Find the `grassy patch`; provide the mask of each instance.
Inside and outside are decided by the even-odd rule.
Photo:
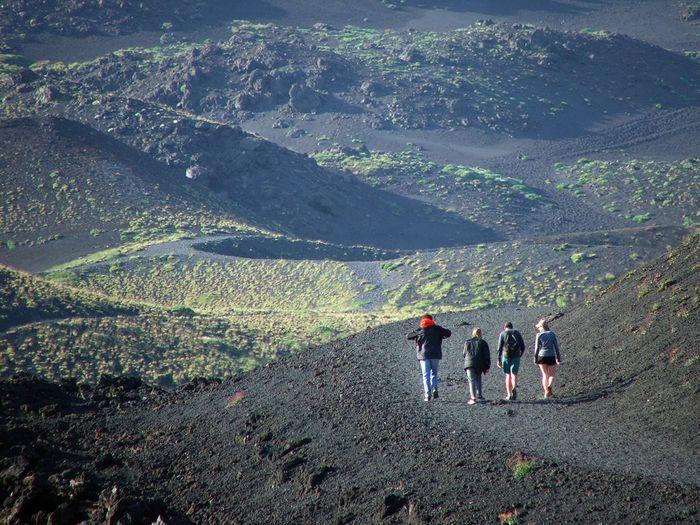
[[[692,158],[679,161],[644,161],[640,160],[618,161],[597,161],[583,158],[571,165],[556,163],[554,168],[561,180],[556,186],[559,190],[566,191],[597,205],[609,212],[638,224],[646,223],[656,217],[664,217],[673,219],[680,224],[690,218],[691,225],[699,206],[696,189],[700,183],[700,159]]]
[[[375,187],[388,188],[395,192],[410,196],[423,195],[441,207],[452,212],[456,211],[466,218],[478,223],[491,225],[495,222],[504,230],[512,229],[517,223],[520,215],[534,212],[547,203],[541,191],[525,183],[520,179],[497,173],[481,167],[450,164],[440,165],[425,158],[422,154],[412,151],[390,153],[378,151],[331,149],[315,153],[312,157],[322,166],[349,172],[361,178]]]

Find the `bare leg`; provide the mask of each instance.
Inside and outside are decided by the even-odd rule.
[[[518,382],[518,376],[515,374],[511,374],[512,382],[512,389],[515,390],[513,389],[517,388]]]
[[[541,381],[544,392],[546,396],[548,385],[548,376],[547,365],[539,364],[541,365],[538,365],[541,371]]]
[[[548,371],[548,383],[547,385],[550,389],[552,385],[555,377],[556,370],[556,366],[554,365],[549,365],[548,367],[547,365]]]
[[[512,393],[512,389],[510,380],[511,374],[505,374],[505,384],[507,396],[509,399]]]

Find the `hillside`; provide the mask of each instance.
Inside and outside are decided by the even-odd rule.
[[[562,376],[566,382],[565,395],[575,395],[596,392],[605,398],[617,390],[625,391],[616,401],[613,417],[623,423],[639,427],[670,442],[685,444],[689,450],[696,450],[700,444],[697,428],[699,424],[697,407],[700,402],[700,384],[698,380],[699,351],[695,342],[700,335],[700,239],[697,234],[657,261],[619,279],[611,286],[586,300],[585,304],[566,313],[557,323],[557,328],[562,334],[562,345],[574,349]],[[574,370],[587,370],[580,377]]]
[[[129,97],[191,112],[229,123],[242,123],[258,114],[273,113],[280,127],[294,131],[289,120],[308,114],[337,114],[339,119],[351,119],[370,129],[476,128],[527,136],[557,136],[576,134],[612,115],[696,105],[700,72],[695,60],[634,39],[601,31],[564,32],[522,24],[497,24],[492,21],[481,21],[451,32],[399,31],[321,24],[305,28],[234,22],[230,39],[218,42],[172,44],[143,49],[124,50],[69,67],[59,62],[32,66],[36,89],[49,89],[75,100],[92,93],[119,91]],[[40,106],[46,103],[27,100],[31,104]]]
[[[89,127],[61,118],[35,119],[26,118],[0,121],[0,140],[5,146],[0,153],[0,193],[3,197],[0,207],[0,239],[7,250],[2,260],[29,269],[39,268],[106,247],[216,232],[250,230],[251,214],[205,189],[188,185],[173,174],[173,170]]]
[[[359,181],[324,170],[312,160],[234,128],[181,117],[144,105],[143,114],[123,109],[121,98],[112,98],[87,117],[92,121],[105,115],[127,135],[125,142],[108,136],[116,131],[106,121],[103,134],[76,122],[60,119],[7,121],[0,129],[10,147],[1,169],[12,176],[3,177],[4,213],[2,233],[7,248],[23,249],[3,260],[16,264],[29,248],[65,237],[80,254],[129,242],[187,235],[244,230],[273,231],[351,244],[365,244],[396,248],[421,248],[477,242],[486,238],[488,229],[426,204],[374,189]],[[45,256],[59,251],[55,245],[33,251]],[[122,119],[132,122],[138,131],[125,127]],[[146,111],[154,112],[145,119]]]
[[[121,303],[110,301],[95,294],[84,293],[74,289],[62,287],[10,269],[0,265],[0,331],[25,324],[72,317],[100,317],[114,315],[132,315],[138,312],[137,306]]]
[[[102,374],[123,374],[137,377],[169,387],[189,381],[197,377],[231,375],[266,363],[278,356],[351,334],[377,322],[373,315],[357,313],[352,315],[297,313],[293,315],[275,312],[230,316],[199,313],[180,305],[159,307],[112,298],[50,282],[0,266],[0,377],[7,378],[21,369],[54,380],[71,377],[79,381],[97,381]]]
[[[0,3],[0,524],[108,525],[281,524],[642,524],[700,523],[699,357],[700,87],[698,0],[267,0],[254,2],[215,0],[6,0]],[[497,337],[505,321],[513,321],[529,346],[520,370],[517,402],[503,399],[503,373],[494,367],[484,378],[486,402],[469,405],[461,350],[473,327],[480,327],[495,359]],[[424,403],[413,345],[404,336],[427,311],[452,332],[440,364],[440,396]],[[563,347],[552,399],[544,399],[532,353],[536,320],[549,317]]]
[[[697,426],[697,356],[687,343],[698,338],[697,270],[698,260],[697,237],[678,249],[616,283],[609,289],[555,318],[554,327],[562,342],[564,359],[554,401],[539,401],[536,370],[529,359],[524,359],[519,401],[505,405],[499,400],[468,408],[459,348],[466,335],[460,327],[446,345],[440,399],[427,405],[421,400],[413,350],[402,335],[415,321],[383,326],[224,381],[199,382],[169,394],[132,382],[106,379],[77,397],[70,384],[59,387],[22,376],[0,383],[4,406],[2,420],[7,469],[3,489],[17,494],[5,500],[5,511],[17,516],[47,517],[60,502],[77,517],[110,512],[146,522],[161,513],[168,523],[214,522],[336,523],[463,523],[465,519],[481,522],[562,522],[694,522],[700,482],[692,437]],[[513,320],[529,342],[534,336],[532,325],[543,311],[506,308],[439,316],[439,322],[450,327],[465,319],[483,327],[488,341],[493,341],[504,318]],[[61,458],[76,454],[70,464],[84,489],[70,501],[58,490],[66,475],[50,476],[66,468]],[[606,333],[623,351],[590,350],[591,333]],[[17,447],[26,436],[43,436],[40,465],[33,462],[35,446]],[[497,398],[502,387],[499,375],[486,378],[487,399]],[[45,503],[15,503],[20,494],[31,494]],[[652,304],[660,305],[647,327],[640,326]],[[649,329],[647,337],[627,335],[630,328]],[[31,473],[36,481],[22,487],[22,478]],[[653,356],[649,365],[637,355],[640,351]],[[115,482],[121,487],[112,497],[107,493]]]
[[[45,277],[69,282],[74,286],[108,295],[164,305],[179,304],[221,316],[254,312],[284,312],[291,315],[304,311],[323,312],[370,312],[391,318],[413,316],[428,308],[434,311],[456,311],[508,304],[564,307],[584,294],[605,285],[642,262],[660,255],[664,248],[659,239],[669,244],[678,242],[685,232],[682,228],[640,227],[607,232],[537,237],[524,240],[420,252],[395,252],[344,247],[254,235],[166,242],[122,255],[108,251],[75,260],[47,271]]]

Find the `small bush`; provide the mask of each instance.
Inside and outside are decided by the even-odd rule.
[[[640,214],[632,216],[631,219],[634,222],[639,223],[643,223],[648,221],[652,218],[650,213],[643,213],[645,214]]]
[[[226,408],[231,408],[238,404],[239,403],[245,398],[247,394],[243,391],[239,391],[239,392],[234,393],[234,395],[228,398],[226,402]]]
[[[175,314],[188,317],[194,317],[197,313],[192,309],[186,306],[182,305],[180,305],[173,307],[171,311]]]
[[[499,523],[502,525],[516,525],[518,522],[520,511],[517,509],[511,509],[513,510],[503,511],[498,514]]]
[[[536,468],[536,461],[534,458],[530,458],[518,451],[515,454],[511,460],[511,464],[513,469],[513,479],[521,479],[531,472]]]

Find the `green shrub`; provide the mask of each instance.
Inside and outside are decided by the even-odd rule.
[[[652,216],[649,212],[642,214],[638,214],[631,217],[631,220],[638,223],[642,223],[650,220]]]

